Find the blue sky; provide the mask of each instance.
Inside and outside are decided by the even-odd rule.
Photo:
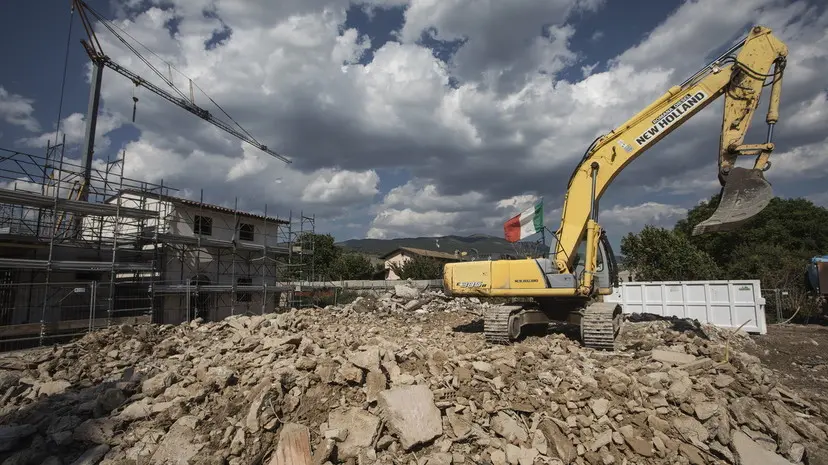
[[[334,234],[337,239],[481,233],[500,235],[503,221],[543,196],[548,228],[557,229],[566,179],[593,138],[627,119],[673,85],[682,81],[756,23],[770,26],[791,48],[773,169],[767,175],[778,196],[804,196],[828,205],[828,155],[826,91],[828,15],[822,2],[755,0],[734,4],[721,0],[649,2],[647,9],[635,10],[626,3],[595,0],[521,0],[507,4],[493,0],[374,0],[356,5],[344,0],[300,0],[272,3],[265,0],[181,0],[116,2],[92,0],[88,3],[188,76],[263,143],[294,160],[288,166],[220,132],[207,123],[139,88],[136,123],[131,121],[133,85],[121,75],[105,70],[96,157],[105,158],[126,149],[128,176],[179,188],[181,195],[196,196],[203,187],[206,201],[250,209],[285,215],[291,210],[317,215],[317,229]],[[69,22],[68,2],[12,2],[0,20],[6,66],[0,68],[0,147],[40,154],[57,120]],[[713,104],[634,162],[603,196],[601,221],[616,244],[622,235],[650,223],[669,227],[696,203],[717,192],[715,165],[721,107]],[[62,115],[71,156],[78,156],[88,95],[88,59],[79,41],[85,35],[76,13],[69,48]],[[152,73],[97,25],[104,49],[112,58],[148,79]],[[764,134],[764,102],[754,122],[753,134]],[[216,113],[203,94],[196,93],[196,102]],[[177,85],[187,87],[183,76],[174,72]]]

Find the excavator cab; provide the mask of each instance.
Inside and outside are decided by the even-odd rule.
[[[772,187],[764,177],[763,170],[734,167],[730,171],[722,188],[719,204],[711,217],[695,226],[693,230],[693,235],[699,235],[704,233],[729,231],[737,228],[745,222],[762,211],[769,203],[773,197]]]

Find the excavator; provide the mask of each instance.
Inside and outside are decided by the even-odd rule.
[[[623,317],[621,305],[603,300],[618,283],[618,267],[605,230],[597,222],[599,200],[616,176],[635,159],[718,98],[725,96],[718,159],[718,177],[721,188],[719,205],[713,215],[693,228],[694,235],[731,230],[738,227],[765,208],[773,196],[771,186],[762,174],[772,166],[769,158],[773,148],[773,128],[777,121],[782,80],[788,52],[787,47],[769,28],[757,25],[751,28],[746,37],[679,85],[672,87],[655,101],[615,129],[595,139],[570,177],[565,194],[561,223],[546,258],[460,262],[445,264],[443,274],[444,290],[452,296],[507,297],[516,302],[491,307],[484,317],[484,335],[489,344],[507,344],[519,338],[527,326],[548,324],[557,321],[579,325],[581,344],[587,348],[613,350]],[[745,144],[744,139],[765,86],[771,86],[766,120],[768,127],[765,144]],[[753,168],[737,166],[737,157],[754,156]]]

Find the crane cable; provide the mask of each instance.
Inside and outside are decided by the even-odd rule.
[[[66,47],[60,93],[58,114],[57,117],[54,145],[57,145],[59,136],[63,102],[65,93],[65,88],[68,65],[68,59],[70,48],[72,32],[73,20],[75,9],[73,4],[70,13],[68,33],[66,43]]]

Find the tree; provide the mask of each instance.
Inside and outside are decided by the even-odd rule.
[[[731,263],[741,258],[733,253],[741,244],[750,244],[756,249],[770,245],[777,246],[786,251],[786,255],[797,255],[801,260],[814,255],[823,254],[828,248],[828,209],[820,207],[805,199],[800,198],[790,199],[773,198],[764,210],[732,231],[711,233],[692,237],[692,229],[700,222],[710,217],[717,207],[720,197],[716,195],[689,211],[686,219],[678,221],[674,230],[688,238],[692,244],[705,251],[719,263]]]
[[[811,256],[824,254],[828,249],[828,210],[801,198],[783,199],[774,197],[763,211],[733,230],[693,236],[692,229],[699,223],[710,217],[718,206],[720,195],[715,195],[690,210],[685,218],[677,222],[671,233],[685,243],[671,242],[665,232],[653,233],[654,228],[648,227],[637,235],[629,234],[622,242],[622,253],[630,255],[627,259],[632,266],[642,269],[641,279],[666,279],[662,276],[674,276],[680,271],[672,261],[659,261],[661,256],[668,256],[670,247],[692,247],[679,255],[687,255],[685,269],[691,261],[700,259],[693,250],[703,253],[718,265],[717,275],[722,279],[759,279],[764,289],[781,289],[786,291],[785,309],[789,314],[799,309],[798,316],[807,317],[819,313],[819,303],[809,291],[805,279],[806,262]],[[693,279],[689,273],[682,279]]]
[[[443,264],[433,258],[416,255],[402,264],[402,265],[394,263],[390,265],[395,274],[402,279],[427,280],[436,279],[441,279],[443,271]]]
[[[638,234],[629,233],[621,240],[621,251],[625,258],[625,266],[636,275],[636,279],[662,281],[695,280],[716,279],[720,273],[719,267],[709,255],[692,244],[682,235],[669,230],[648,225]]]
[[[308,254],[305,262],[313,265],[313,278],[319,280],[329,279],[333,266],[341,254],[341,249],[335,245],[335,240],[331,234],[318,234],[310,232],[303,232],[295,240],[294,245],[302,247],[304,253]],[[289,270],[289,275],[295,279],[311,279],[311,276],[298,276],[298,269],[294,269]],[[294,254],[299,253],[294,251]]]
[[[330,279],[337,280],[347,280],[372,279],[375,269],[368,258],[363,254],[352,252],[347,252],[340,254],[330,269]]]

